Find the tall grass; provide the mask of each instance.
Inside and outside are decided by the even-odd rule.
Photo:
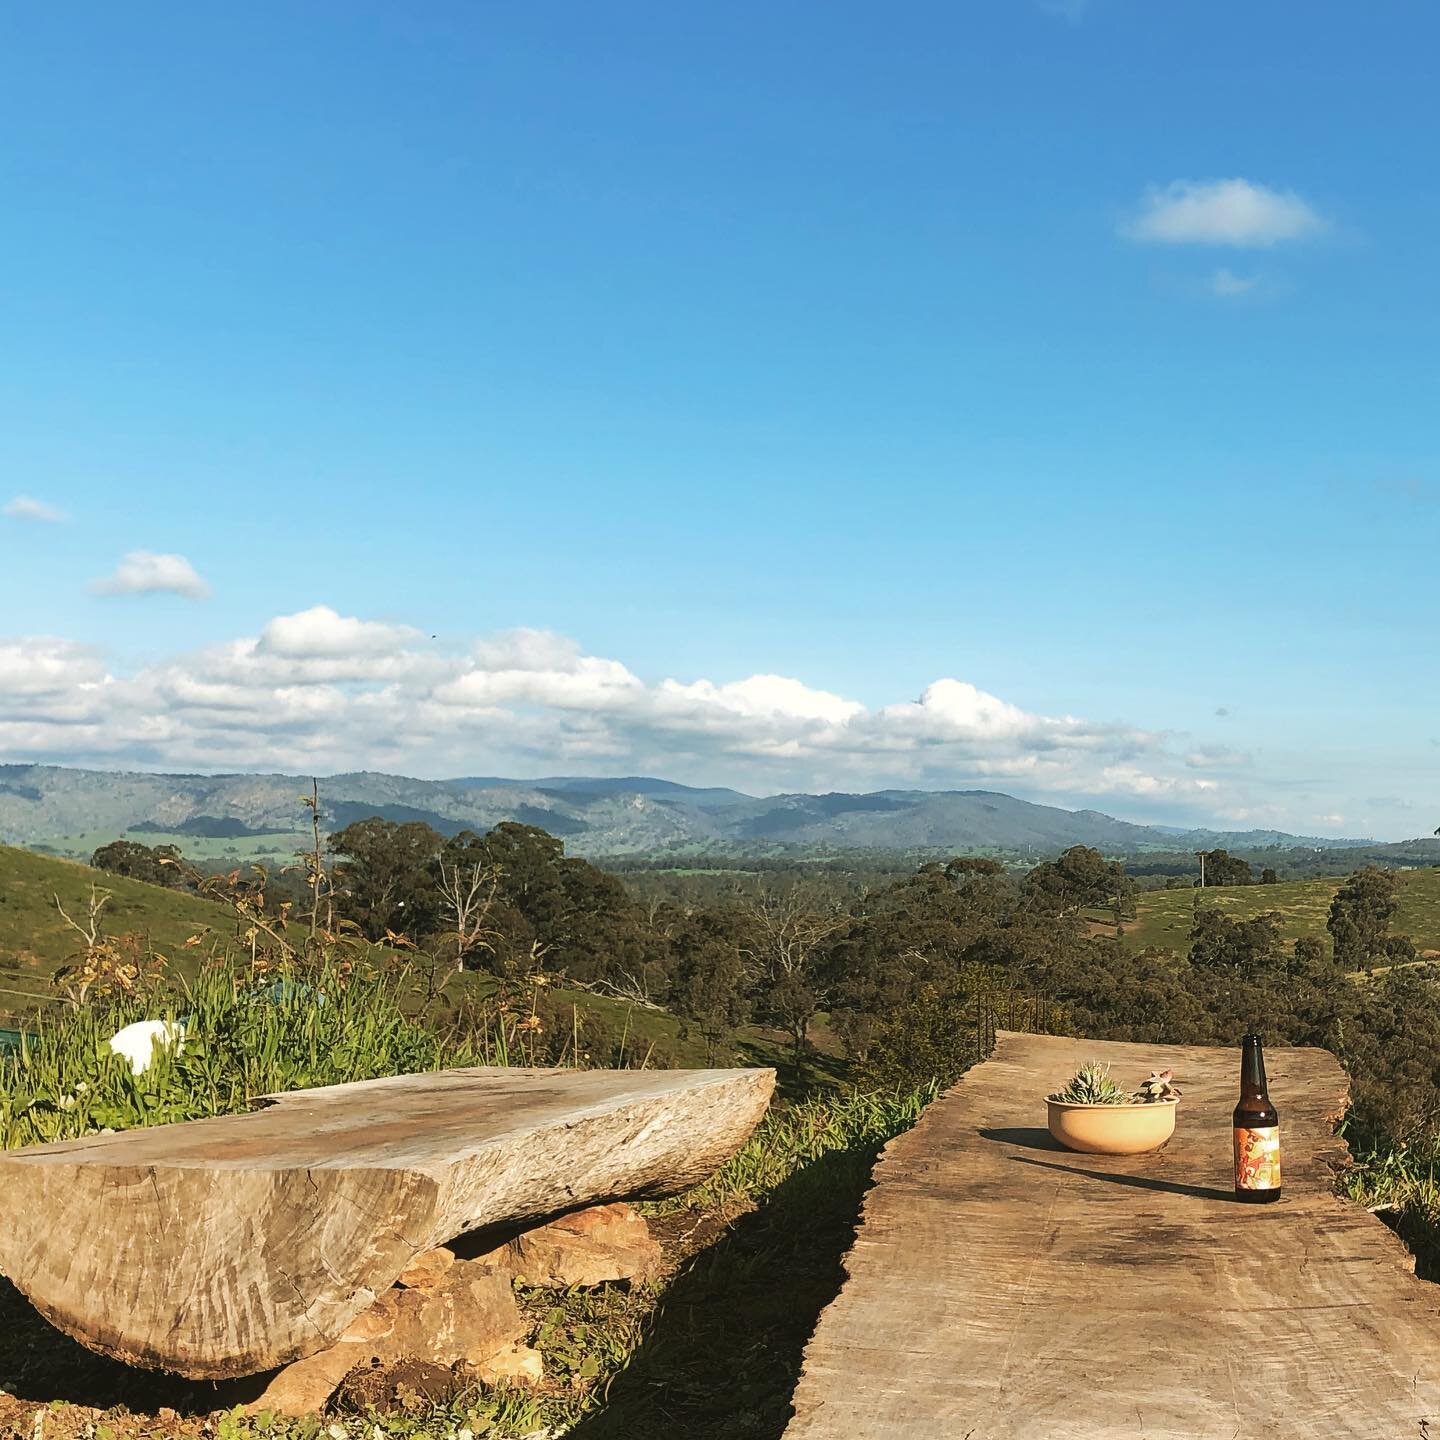
[[[740,1151],[709,1180],[674,1199],[656,1204],[658,1213],[680,1209],[705,1209],[753,1202],[779,1190],[782,1185],[822,1158],[852,1160],[854,1169],[867,1174],[877,1152],[890,1139],[912,1127],[937,1092],[934,1082],[913,1091],[881,1092],[853,1092],[847,1095],[818,1097],[768,1113]]]
[[[148,997],[124,996],[47,1014],[16,1051],[0,1055],[0,1149],[76,1137],[90,1133],[220,1115],[248,1109],[257,1097],[281,1091],[489,1061],[495,1040],[485,1032],[446,1038],[406,1011],[411,986],[405,972],[356,972],[341,965],[320,965],[303,980],[252,975],[236,966],[214,967]],[[164,1019],[184,1025],[180,1048],[158,1051],[148,1068],[138,1076],[108,1042],[120,1027],[139,1019]]]

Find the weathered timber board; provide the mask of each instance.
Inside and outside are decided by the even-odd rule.
[[[252,1113],[0,1152],[0,1269],[53,1324],[88,1346],[134,1364],[212,1379],[256,1373],[329,1346],[418,1253],[480,1227],[535,1224],[584,1205],[674,1193],[707,1177],[738,1150],[766,1109],[775,1079],[772,1070],[572,1071],[479,1068],[415,1075],[283,1094]]]
[[[1414,1437],[1440,1433],[1440,1287],[1415,1279],[1409,1254],[1382,1222],[1332,1193],[1334,1171],[1346,1156],[1332,1129],[1346,1102],[1347,1079],[1332,1055],[1314,1049],[1274,1049],[1267,1053],[1271,1095],[1281,1114],[1284,1192],[1280,1202],[1256,1207],[1233,1200],[1230,1115],[1238,1094],[1239,1051],[1117,1044],[1001,1033],[994,1054],[933,1104],[914,1129],[889,1144],[876,1170],[840,1294],[823,1315],[807,1350],[786,1440],[1197,1440],[1201,1437]],[[1123,1083],[1172,1066],[1184,1091],[1175,1136],[1162,1151],[1138,1157],[1100,1157],[1051,1148],[1043,1098],[1092,1056],[1109,1062]]]

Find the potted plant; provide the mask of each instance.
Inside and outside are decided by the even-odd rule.
[[[1172,1136],[1180,1092],[1175,1086],[1172,1070],[1154,1071],[1134,1092],[1128,1091],[1110,1076],[1108,1066],[1092,1060],[1082,1065],[1063,1088],[1047,1096],[1049,1133],[1068,1149],[1088,1153],[1126,1155],[1155,1150]]]

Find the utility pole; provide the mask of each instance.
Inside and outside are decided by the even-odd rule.
[[[1200,852],[1195,852],[1200,863],[1200,878],[1199,885],[1201,889],[1205,888],[1205,868],[1206,852],[1202,851]]]

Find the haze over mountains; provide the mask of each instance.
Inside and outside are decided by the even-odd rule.
[[[330,830],[376,814],[396,821],[421,820],[448,835],[467,828],[482,832],[505,820],[537,825],[564,839],[572,854],[611,855],[718,849],[755,852],[775,849],[996,850],[1045,855],[1079,843],[1111,853],[1232,846],[1361,844],[1271,831],[1188,831],[1135,824],[1092,810],[1070,811],[986,791],[881,791],[868,794],[782,794],[759,798],[724,788],[697,788],[651,777],[549,777],[531,780],[476,776],[436,782],[364,771],[326,777],[319,781],[322,811]],[[279,774],[177,775],[97,771],[38,765],[0,765],[0,842],[82,852],[85,845],[55,843],[63,837],[161,834],[219,839],[300,835],[309,823],[301,800],[310,778]]]

